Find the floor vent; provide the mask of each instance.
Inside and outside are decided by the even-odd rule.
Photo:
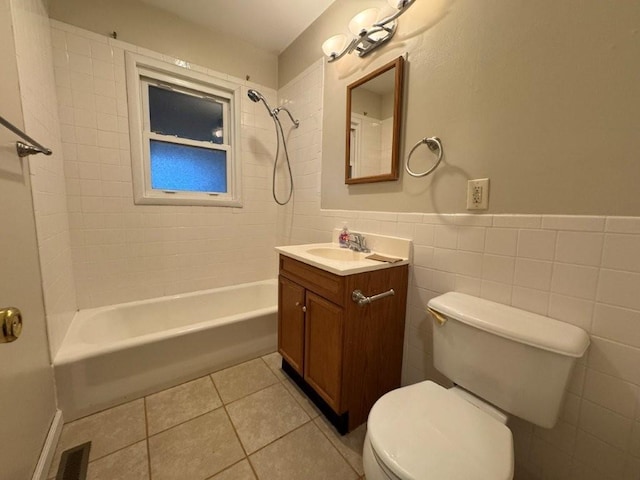
[[[84,480],[86,479],[90,448],[91,448],[91,441],[63,451],[61,458],[60,463],[56,477],[56,480]]]

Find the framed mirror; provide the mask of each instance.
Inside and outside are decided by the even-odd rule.
[[[399,57],[393,61],[381,67],[346,87],[347,88],[345,184],[355,184],[398,180],[399,175],[399,150],[402,108],[404,57]]]

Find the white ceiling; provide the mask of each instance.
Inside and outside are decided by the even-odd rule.
[[[281,52],[336,0],[173,0],[140,0],[145,3],[162,9],[192,22],[239,37],[249,43],[276,53]]]

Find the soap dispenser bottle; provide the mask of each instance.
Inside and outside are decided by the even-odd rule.
[[[339,233],[338,242],[341,248],[348,248],[349,242],[349,238],[350,234],[347,226],[345,222],[341,231],[342,232]]]

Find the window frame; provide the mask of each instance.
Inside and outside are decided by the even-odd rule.
[[[125,56],[133,187],[135,204],[175,205],[201,205],[242,207],[241,184],[240,127],[241,111],[240,107],[241,85],[197,72],[192,70],[127,51]],[[205,192],[160,190],[151,188],[150,153],[150,140],[157,140],[182,145],[199,147],[226,152],[227,172],[227,192]],[[219,144],[159,134],[150,131],[150,117],[148,105],[148,84],[171,89],[179,93],[211,98],[223,104],[223,143]]]

